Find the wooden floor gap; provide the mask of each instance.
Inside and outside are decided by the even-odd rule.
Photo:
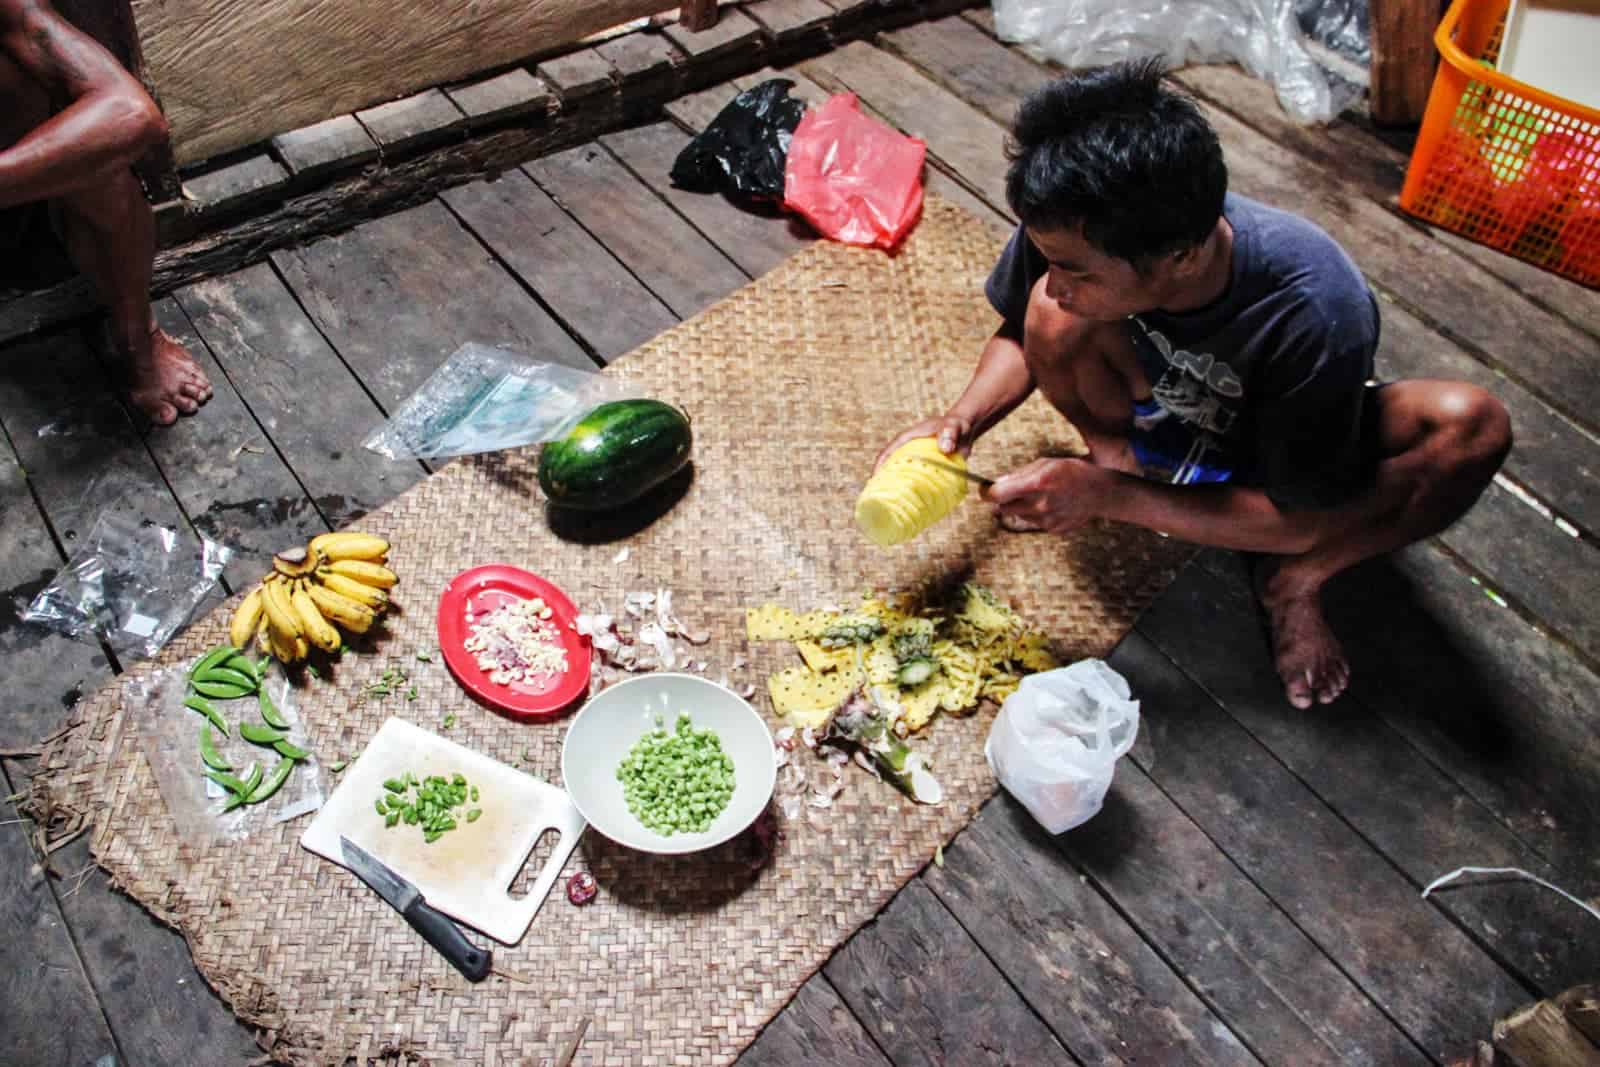
[[[854,1020],[861,1031],[889,1064],[895,1063],[893,1058],[879,1040],[874,1028],[870,1027],[845,994],[823,972],[828,961],[824,960],[813,974],[813,978],[822,982],[828,988]],[[842,944],[834,950],[834,956],[844,948]],[[782,1013],[774,1014],[772,1021],[776,1021]]]
[[[753,276],[729,256],[722,248],[715,235],[707,232],[698,226],[652,184],[649,176],[639,172],[632,167],[602,139],[597,142],[625,171],[636,179],[647,192],[671,210],[688,226],[705,239],[722,257],[748,280],[755,280]]]
[[[8,427],[4,426],[4,420],[0,417],[0,432],[21,474],[40,519],[49,535],[58,557],[59,562],[64,564],[70,556],[60,535],[50,517],[39,494],[37,486],[29,473]]]
[[[1553,524],[1563,533],[1575,539],[1593,544],[1597,541],[1595,532],[1587,530],[1559,512],[1545,501],[1531,488],[1502,470],[1494,476],[1494,483],[1505,490],[1543,519]]]
[[[85,961],[77,933],[66,919],[56,881],[47,873],[43,873],[44,880],[77,964],[89,989],[94,993],[95,1006],[111,1039],[118,1064],[132,1064],[124,1049],[122,1041],[105,1009],[103,992],[97,987]],[[18,791],[7,760],[0,760],[0,781],[4,786],[6,796],[15,796]],[[13,810],[31,824],[32,820],[23,815],[19,805],[13,802]]]
[[[189,331],[197,343],[204,346],[225,378],[229,388],[233,389],[243,408],[303,494],[326,528],[330,530],[335,529],[332,522],[287,456],[281,449],[267,427],[251,406],[246,392],[237,386],[222,359],[210,345],[182,302],[175,295],[169,298],[173,305],[189,325]]]
[[[1486,598],[1501,609],[1510,611],[1543,638],[1571,655],[1588,670],[1600,676],[1600,659],[1540,619],[1539,615],[1518,597],[1506,591],[1437,536],[1426,542],[1448,557],[1463,573],[1466,579],[1484,592]]]
[[[968,928],[948,905],[940,893],[925,879],[925,867],[923,873],[917,875],[913,881],[920,882],[950,919],[968,938],[975,950],[991,965],[1017,997],[1045,1030],[1049,1032],[1079,1067],[1087,1067],[1084,1060],[1073,1049],[1067,1039],[1052,1026],[1008,972],[1002,961],[993,956],[986,945]]]
[[[663,295],[654,289],[629,265],[616,255],[604,239],[584,225],[581,219],[571,211],[555,190],[550,189],[540,182],[530,169],[525,165],[520,170],[538,188],[545,193],[562,212],[567,215],[574,225],[602,247],[617,265],[648,293],[678,321],[682,321],[684,317],[676,312]]]
[[[1473,359],[1523,389],[1593,441],[1600,443],[1600,423],[1580,416],[1549,395],[1545,387],[1520,373],[1518,369],[1506,364],[1471,339],[1452,329],[1449,323],[1440,320],[1426,309],[1405,299],[1393,290],[1366,276],[1368,285],[1379,299],[1391,303],[1417,319],[1421,324],[1461,350]],[[1472,270],[1500,285],[1517,300],[1526,300],[1522,293],[1503,280],[1482,270],[1462,257],[1467,269]],[[1452,248],[1446,249],[1458,258],[1461,254]]]
[[[1345,828],[1420,895],[1426,883],[1413,876],[1376,841],[1346,817],[1313,783],[1302,776],[1244,721],[1234,714],[1231,708],[1200,679],[1174,659],[1150,635],[1144,634],[1160,654],[1201,691],[1253,742],[1294,781],[1319,802],[1331,817]],[[1434,909],[1519,983],[1535,1001],[1553,991],[1543,991],[1534,980],[1500,952],[1452,909],[1445,908],[1434,902]],[[1463,788],[1462,794],[1481,808],[1509,833],[1515,835],[1514,830]],[[1368,707],[1354,693],[1347,693],[1344,698],[1356,702],[1372,718],[1381,719],[1376,709]],[[1523,841],[1536,856],[1557,870],[1561,869],[1536,848]],[[1408,739],[1401,737],[1416,758],[1426,761],[1426,757]]]
[[[1204,837],[1240,876],[1262,895],[1279,914],[1302,936],[1321,953],[1325,960],[1349,982],[1376,1010],[1425,1055],[1437,1062],[1438,1056],[1424,1047],[1405,1025],[1377,999],[1361,980],[1327,949],[1313,932],[1300,923],[1275,895],[1236,860],[1228,848],[1208,831],[1202,822],[1191,816],[1180,800],[1175,796],[1142,764],[1138,763],[1133,752],[1126,757],[1144,774],[1152,786],[1188,820],[1194,831]],[[1200,687],[1213,702],[1217,703],[1211,693],[1180,664],[1172,660],[1167,651],[1142,631],[1136,623],[1134,631],[1139,632],[1162,657],[1170,662],[1192,683]],[[1233,715],[1224,705],[1218,704],[1231,720]],[[1365,836],[1359,839],[1378,852]],[[1313,790],[1312,795],[1326,806],[1320,795]],[[1277,761],[1277,754],[1268,749],[1268,754]],[[1335,812],[1335,817],[1348,827],[1347,823]],[[1388,857],[1379,852],[1385,862],[1389,862]],[[1518,975],[1518,984],[1525,984]],[[1296,775],[1295,780],[1304,784]]]
[[[1246,1034],[1232,1024],[1222,1006],[1206,993],[1204,987],[1195,982],[1169,953],[1164,950],[1160,942],[1148,935],[1135,916],[1118,901],[1113,893],[1089,869],[1079,862],[1066,850],[1057,845],[1057,849],[1078,872],[1080,876],[1128,926],[1145,945],[1210,1012],[1218,1024],[1222,1025],[1259,1063],[1266,1064],[1271,1060],[1247,1038]],[[1402,1033],[1406,1032],[1396,1023],[1396,1028]],[[1371,1000],[1364,989],[1360,991]]]
[[[1401,739],[1416,759],[1431,768],[1443,779],[1449,782],[1499,826],[1508,835],[1533,855],[1553,869],[1564,872],[1564,868],[1547,854],[1538,844],[1530,840],[1493,808],[1486,804],[1445,766],[1430,756],[1428,752],[1417,747],[1410,737],[1395,729],[1396,735]],[[1438,549],[1467,580],[1472,580],[1478,573],[1470,565],[1437,540],[1423,542]],[[1539,625],[1524,612],[1516,612],[1520,618],[1547,640],[1554,641],[1575,655],[1581,654],[1569,644],[1561,641],[1546,628]],[[1232,580],[1228,574],[1209,566],[1205,556],[1202,555],[1189,565],[1199,567],[1222,581]],[[1386,724],[1389,720],[1377,710],[1363,705],[1369,714]],[[1185,671],[1185,675],[1211,697],[1211,692],[1203,683]],[[1410,882],[1420,888],[1423,883],[1414,878],[1407,878]],[[1213,701],[1226,710],[1226,706],[1212,696]],[[1163,656],[1171,662],[1172,658],[1161,648]],[[1579,661],[1593,668],[1586,658]],[[1136,622],[1134,630],[1144,633]],[[1346,699],[1357,700],[1351,693]],[[1159,644],[1152,639],[1152,644],[1161,649]],[[1229,717],[1239,721],[1229,711]]]
[[[445,197],[439,197],[438,202],[494,263],[504,271],[518,288],[526,294],[579,346],[587,357],[599,368],[604,368],[606,362],[592,344],[535,289],[523,277],[488,240],[478,233],[471,223],[456,210]]]

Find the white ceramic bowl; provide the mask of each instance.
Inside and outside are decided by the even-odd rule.
[[[767,806],[774,790],[777,766],[772,736],[763,717],[751,704],[723,686],[694,675],[675,673],[641,675],[607,687],[588,701],[572,720],[563,744],[562,773],[565,786],[582,815],[598,832],[628,847],[649,853],[676,854],[695,852],[723,843],[747,828]],[[628,809],[616,769],[642,735],[656,728],[658,714],[664,727],[672,730],[680,712],[687,711],[694,726],[713,729],[734,766],[735,788],[728,805],[704,832],[663,835],[645,827]]]

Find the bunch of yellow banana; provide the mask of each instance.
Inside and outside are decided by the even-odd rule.
[[[297,547],[275,554],[272,571],[243,599],[230,621],[230,642],[242,650],[253,640],[260,649],[289,664],[306,659],[312,647],[331,653],[342,647],[341,629],[356,634],[365,633],[388,605],[388,591],[397,583],[397,575],[386,567],[389,543],[381,537],[351,531],[319,535],[303,548]]]

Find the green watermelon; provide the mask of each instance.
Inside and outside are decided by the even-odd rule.
[[[604,403],[585,414],[564,438],[547,443],[541,452],[538,475],[541,487],[550,501],[559,507],[590,511],[611,510],[634,499],[672,477],[689,462],[693,436],[687,416],[676,406],[652,399],[629,399]]]

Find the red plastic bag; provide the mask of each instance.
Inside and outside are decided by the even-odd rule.
[[[923,200],[921,174],[926,152],[925,142],[906,136],[859,112],[856,95],[842,92],[806,114],[792,136],[785,172],[785,207],[802,215],[823,235],[845,243],[895,249],[920,217]]]

